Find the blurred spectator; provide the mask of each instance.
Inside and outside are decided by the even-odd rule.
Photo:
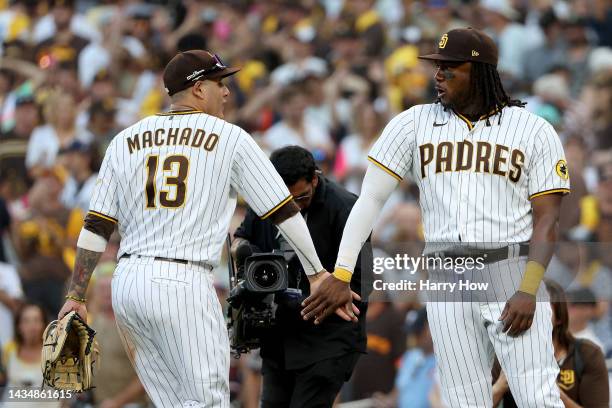
[[[599,216],[604,217],[612,216],[612,150],[607,150],[609,151],[601,156],[609,156],[605,159],[606,161],[597,168],[598,174],[599,182],[596,188],[595,195],[597,206],[597,211],[599,212]]]
[[[8,128],[10,128],[10,124],[6,124],[10,119],[11,109],[14,109],[14,101],[15,95],[11,93],[13,84],[15,83],[15,74],[11,70],[4,68],[0,68],[0,123],[3,131]]]
[[[306,117],[304,113],[305,111],[307,100],[303,87],[293,86],[284,89],[281,94],[278,100],[282,120],[270,128],[263,137],[263,141],[268,149],[272,151],[288,145],[297,145],[312,151],[317,161],[332,154],[333,148],[329,134],[319,124]]]
[[[608,1],[604,0],[598,0],[591,2],[592,7],[590,16],[588,19],[588,24],[598,36],[598,42],[600,46],[612,47],[612,9],[610,6]]]
[[[15,200],[22,196],[32,184],[25,165],[25,160],[30,137],[34,129],[39,123],[39,115],[38,108],[32,95],[25,95],[17,98],[15,109],[15,126],[9,131],[5,132],[0,135],[0,177],[7,186],[1,190],[0,195],[6,200]]]
[[[565,24],[564,35],[568,44],[568,49],[566,53],[566,66],[569,68],[571,75],[570,89],[573,96],[577,96],[580,90],[586,81],[590,73],[588,67],[588,63],[589,57],[592,51],[592,47],[587,36],[586,23],[582,20],[576,19]]]
[[[20,389],[38,389],[43,382],[41,367],[41,353],[43,338],[43,333],[47,323],[44,311],[41,307],[33,303],[25,303],[17,313],[14,320],[15,334],[14,341],[10,342],[4,346],[2,359],[6,367],[6,373],[8,381],[7,388]],[[37,407],[51,408],[60,407],[62,402],[56,401],[35,403]],[[5,392],[3,407],[18,407],[24,404],[13,399],[9,403]]]
[[[286,17],[293,14],[298,20],[292,28],[288,27],[287,32],[286,40],[279,43],[283,55],[284,63],[271,72],[270,78],[273,83],[280,84],[285,86],[305,79],[308,75],[321,76],[327,74],[327,66],[326,61],[314,55],[314,42],[316,38],[317,32],[311,21],[305,18],[306,9],[295,2],[289,2],[284,5],[291,10],[284,16]]]
[[[21,39],[26,39],[29,35],[28,31],[30,27],[30,20],[28,11],[31,11],[33,2],[19,1],[12,1],[5,10],[0,11],[0,25],[2,28],[0,31],[0,43],[9,43]]]
[[[541,46],[530,49],[525,53],[523,72],[525,81],[532,82],[545,74],[550,73],[553,68],[564,63],[566,47],[562,34],[562,24],[557,17],[553,9],[549,9],[539,18],[539,23],[544,35],[544,42]]]
[[[18,224],[15,229],[15,239],[16,249],[21,261],[19,270],[25,295],[30,299],[36,299],[43,307],[46,313],[51,316],[58,312],[63,300],[64,284],[71,273],[63,259],[63,245],[65,237],[64,226],[69,212],[61,205],[59,198],[61,190],[61,184],[55,176],[48,176],[38,179],[28,195],[30,207],[27,211],[31,214],[28,219]]]
[[[371,397],[375,392],[388,393],[392,390],[396,376],[396,372],[399,360],[405,349],[406,337],[404,331],[397,329],[403,326],[404,316],[397,311],[384,292],[374,291],[370,297],[368,309],[366,330],[367,334],[367,354],[361,357],[356,364],[350,383],[351,400],[358,400]]]
[[[413,346],[403,355],[400,363],[394,390],[388,395],[380,395],[375,398],[375,406],[382,408],[390,407],[407,408],[428,408],[432,407],[430,396],[436,382],[436,363],[433,348],[433,342],[430,331],[425,307],[417,310],[410,311],[407,315],[405,329]]]
[[[77,139],[85,143],[90,143],[94,137],[86,130],[77,128],[76,121],[76,117],[77,109],[74,98],[70,95],[59,91],[55,91],[47,97],[43,109],[44,117],[48,124],[37,127],[33,132],[29,142],[26,160],[26,165],[34,177],[39,175],[46,169],[53,167],[56,161],[57,155],[60,149],[69,145],[73,140]]]
[[[339,181],[346,185],[348,190],[356,194],[360,193],[362,180],[369,162],[367,158],[368,153],[371,147],[380,133],[384,125],[385,117],[376,111],[374,105],[363,97],[356,100],[353,107],[353,133],[343,139],[337,151],[334,169],[334,174]]]
[[[96,41],[100,39],[100,35],[94,27],[92,27],[85,17],[81,14],[75,11],[75,0],[49,0],[49,6],[52,12],[44,16],[36,23],[33,33],[33,39],[36,43],[40,43],[52,37],[65,32],[71,32],[87,41]]]
[[[330,48],[328,52],[327,58],[336,68],[335,72],[330,76],[346,76],[350,69],[357,66],[362,63],[362,57],[361,53],[362,47],[362,42],[354,28],[349,22],[341,21],[335,24],[331,33],[331,39]]]
[[[93,295],[91,308],[92,314],[91,325],[97,330],[97,341],[102,345],[104,352],[104,361],[98,368],[96,375],[96,386],[93,391],[94,399],[97,406],[104,408],[122,407],[127,404],[134,407],[145,407],[144,401],[145,391],[136,374],[127,355],[115,322],[115,318],[112,305],[111,282],[115,264],[100,264],[96,270],[94,286],[92,290]]]
[[[115,118],[116,114],[116,106],[112,98],[106,98],[105,99],[93,102],[89,108],[88,113],[88,131],[92,134],[96,144],[99,146],[100,157],[103,157],[104,154],[108,145],[112,139],[119,131]]]
[[[69,175],[64,184],[63,190],[61,194],[61,201],[66,208],[77,208],[81,210],[84,216],[87,212],[89,208],[89,204],[97,178],[100,164],[98,157],[98,150],[96,146],[92,144],[86,144],[78,140],[74,140],[71,144],[60,150],[60,155],[64,156],[63,161]]]
[[[0,349],[9,341],[13,339],[14,334],[13,330],[14,320],[14,315],[19,309],[23,295],[20,278],[15,267],[7,263],[0,263]]]
[[[424,9],[423,18],[419,18],[415,22],[422,31],[423,36],[427,38],[438,38],[443,34],[453,29],[464,27],[468,25],[466,22],[456,17],[454,11],[451,7],[449,0],[428,0],[424,5]]]
[[[386,35],[384,23],[380,15],[374,6],[376,2],[373,0],[353,0],[344,3],[346,12],[350,15],[349,19],[354,19],[354,27],[362,40],[363,44],[363,51],[366,57],[371,57],[380,56],[385,47]]]
[[[498,69],[501,75],[509,76],[515,79],[519,79],[523,71],[524,59],[528,47],[540,46],[541,38],[528,38],[528,34],[524,26],[514,22],[519,17],[518,13],[512,6],[508,0],[481,0],[480,5],[482,10],[484,22],[493,32],[493,37],[497,44],[499,49]]]
[[[589,340],[598,347],[603,350],[603,343],[596,335],[593,328],[593,321],[597,315],[597,305],[595,296],[591,290],[587,288],[581,288],[568,291],[567,295],[568,303],[567,307],[569,316],[569,332],[575,337]]]
[[[568,296],[571,300],[571,291],[584,288],[588,289],[592,294],[597,302],[604,302],[610,300],[610,293],[612,293],[612,263],[610,247],[610,230],[612,223],[608,217],[603,217],[599,220],[597,228],[593,237],[598,242],[590,242],[585,245],[575,244],[570,244],[579,250],[562,255],[566,260],[573,255],[575,259],[573,263],[573,268],[576,272],[572,282],[564,288],[569,291]],[[591,295],[587,292],[585,300],[590,301]],[[559,284],[563,281],[557,281]]]
[[[594,342],[572,333],[570,329],[571,321],[571,311],[568,311],[568,303],[564,292],[561,286],[550,280],[545,280],[545,285],[551,300],[553,327],[552,340],[555,354],[560,370],[557,380],[561,397],[565,407],[573,408],[588,407],[608,407],[610,399],[607,369],[602,351]],[[505,374],[501,370],[497,360],[493,369],[493,394],[494,408],[503,400],[503,408],[511,408],[517,406],[510,392]]]
[[[597,289],[596,293],[598,300],[598,314],[599,319],[594,324],[594,330],[597,337],[601,339],[604,344],[604,352],[608,358],[612,358],[612,299],[609,294],[612,293],[612,249],[610,246],[612,242],[612,216],[609,215],[602,218],[597,229],[597,239],[598,241],[595,259],[591,265],[594,276],[592,287]]]
[[[146,56],[146,50],[142,42],[133,36],[124,34],[125,30],[123,26],[129,25],[125,16],[112,9],[107,9],[99,19],[99,24],[102,36],[101,41],[93,41],[86,46],[79,55],[78,71],[80,84],[86,88],[91,86],[95,77],[99,72],[107,70],[114,72],[119,69],[118,64],[123,53],[127,52],[131,57],[141,63]]]
[[[536,97],[532,100],[528,101],[529,106],[529,110],[544,118],[557,129],[561,128],[563,117],[563,113],[568,104],[570,96],[568,83],[565,77],[559,74],[547,74],[538,78],[533,85],[533,92]]]
[[[76,103],[79,103],[85,95],[78,79],[78,72],[76,66],[71,62],[67,61],[63,61],[56,64],[50,65],[45,71],[45,83],[39,88],[39,92],[41,101],[45,102],[48,95],[52,95],[59,90],[63,93],[70,95]],[[45,121],[50,121],[46,117]]]
[[[591,118],[590,118],[593,135],[593,144],[596,149],[612,149],[612,137],[609,136],[612,134],[612,69],[607,69],[595,74],[591,80],[592,100],[590,101],[591,105]]]
[[[64,262],[61,256],[61,249],[58,248],[53,255],[47,255],[43,253],[39,253],[39,244],[31,236],[29,244],[24,250],[32,254],[25,258],[20,270],[20,274],[22,281],[24,292],[28,298],[35,299],[44,307],[45,313],[49,316],[56,315],[60,308],[63,302],[63,296],[65,283],[70,274],[70,271]],[[30,227],[37,228],[36,224],[32,220],[31,224],[27,223],[23,225],[24,230]],[[49,237],[48,231],[42,231],[42,237]],[[52,227],[51,225],[47,226],[43,224],[43,227]],[[35,235],[39,231],[32,231]]]
[[[83,16],[75,12],[75,0],[53,0],[50,5],[52,13],[40,19],[34,29],[33,38],[37,45],[35,50],[36,60],[41,67],[45,68],[58,63],[67,63],[76,67],[78,62],[78,56],[81,51],[90,41],[99,39],[99,34],[86,20]]]

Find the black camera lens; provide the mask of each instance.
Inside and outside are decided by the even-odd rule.
[[[274,265],[267,263],[262,263],[256,267],[253,273],[253,279],[257,285],[264,289],[267,289],[273,286],[278,282],[279,276],[278,271],[274,267]]]

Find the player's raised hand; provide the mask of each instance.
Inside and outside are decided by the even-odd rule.
[[[341,281],[326,271],[316,275],[314,279],[309,278],[311,289],[311,294],[302,304],[304,307],[302,314],[304,320],[315,318],[314,324],[319,324],[330,314],[335,313],[346,321],[357,321],[357,316],[359,311],[352,301],[361,299],[359,295],[350,290],[349,283]]]
[[[531,327],[536,309],[536,300],[535,296],[518,290],[506,303],[504,310],[499,318],[504,324],[502,331],[511,336],[519,336]]]

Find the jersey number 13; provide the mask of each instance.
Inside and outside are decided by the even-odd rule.
[[[158,169],[159,159],[159,155],[149,155],[146,160],[146,173],[147,177],[145,185],[145,189],[146,209],[152,209],[157,208],[156,201],[159,194],[159,203],[162,208],[179,208],[185,203],[187,186],[185,182],[188,175],[189,167],[189,160],[186,156],[180,155],[175,155],[167,156],[163,161],[163,171],[165,176],[162,186],[158,193],[156,182],[156,177]],[[173,192],[167,187],[174,187]]]

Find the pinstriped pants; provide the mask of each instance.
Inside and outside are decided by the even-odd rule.
[[[157,407],[229,407],[229,342],[221,307],[214,290],[212,273],[205,267],[162,261],[156,261],[152,258],[132,258],[120,260],[113,277],[112,286],[113,307],[118,327],[128,355],[148,395]]]
[[[498,321],[507,300],[518,287],[525,264],[524,260],[510,259],[493,264],[487,265],[480,277],[487,276],[487,280],[497,283],[495,290],[482,294],[479,299],[469,301],[473,293],[463,293],[463,302],[454,296],[431,296],[427,304],[428,319],[440,376],[443,398],[451,407],[464,408],[490,408],[492,404],[492,384],[491,369],[496,355],[506,376],[513,396],[519,407],[542,408],[563,408],[556,381],[559,370],[552,343],[552,311],[549,302],[537,301],[534,319],[531,328],[518,337],[512,337],[502,332],[503,322]],[[542,283],[537,300],[547,297]]]

